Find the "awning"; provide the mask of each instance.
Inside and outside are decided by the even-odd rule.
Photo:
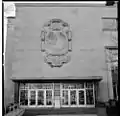
[[[31,80],[29,81],[36,80],[42,80],[40,81],[44,80],[42,81],[47,80],[45,81],[50,80],[69,80],[76,81],[74,80],[85,81],[101,81],[102,80],[102,76],[91,76],[81,77],[71,76],[67,76],[65,77],[12,77],[11,80],[16,81],[22,81],[29,80],[27,81]]]

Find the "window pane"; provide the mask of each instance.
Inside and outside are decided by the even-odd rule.
[[[62,84],[62,88],[64,89],[68,89],[69,88],[69,84]]]
[[[68,90],[63,90],[62,93],[62,105],[68,105]]]
[[[78,90],[79,89],[84,88],[84,83],[78,83],[80,84],[76,84]]]
[[[69,87],[69,89],[76,89],[76,84],[70,84]]]
[[[79,91],[79,105],[84,105],[84,101],[85,103],[84,98],[84,91],[80,90]]]
[[[91,82],[87,82],[86,84],[86,88],[93,88],[93,83]]]
[[[38,105],[44,105],[44,91],[38,91]]]
[[[21,83],[20,85],[20,89],[25,89],[25,84]]]
[[[21,105],[28,105],[28,90],[20,90],[20,101]]]
[[[36,103],[36,91],[30,91],[30,105],[35,105]]]
[[[46,90],[46,105],[52,105],[52,91],[50,90]]]
[[[86,89],[86,101],[87,105],[93,105],[94,103],[93,90],[91,89]]]
[[[72,105],[76,105],[77,103],[77,101],[76,90],[71,90],[70,93],[70,104]]]
[[[46,83],[42,85],[42,88],[45,89],[53,89],[53,84],[49,83]]]

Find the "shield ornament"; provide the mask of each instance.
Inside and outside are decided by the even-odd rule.
[[[45,62],[51,66],[52,67],[61,67],[64,63],[68,63],[69,62],[71,57],[70,58],[70,53],[72,50],[72,33],[70,29],[70,27],[67,23],[60,19],[53,19],[44,24],[41,32],[41,50],[43,53]]]

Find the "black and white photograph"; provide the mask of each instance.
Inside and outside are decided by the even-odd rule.
[[[3,116],[118,116],[118,92],[119,88],[118,83],[118,1],[69,1],[65,2],[59,1],[48,1],[50,2],[34,1],[2,1],[3,17],[2,15],[3,22],[2,26],[3,36],[3,50],[2,54],[3,58],[2,78],[3,86],[2,91],[3,95],[2,106]]]

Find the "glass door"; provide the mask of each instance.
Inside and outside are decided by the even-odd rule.
[[[69,107],[69,90],[62,90],[62,96],[61,94],[62,100],[62,107]]]
[[[29,93],[29,106],[33,106],[32,107],[36,106],[36,90],[30,90]]]
[[[43,90],[37,90],[37,106],[39,107],[43,107],[45,104],[45,91]]]
[[[70,90],[70,106],[72,107],[76,107],[77,105],[77,91],[75,90]]]
[[[85,90],[78,90],[78,106],[81,106],[79,107],[84,106],[85,106]]]
[[[46,103],[46,107],[52,107],[53,105],[53,90],[46,90],[46,96],[45,94],[46,99],[45,97]]]

